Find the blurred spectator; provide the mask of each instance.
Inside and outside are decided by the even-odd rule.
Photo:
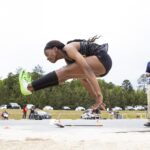
[[[36,106],[32,106],[31,111],[30,109],[29,119],[34,119],[35,107]]]
[[[5,110],[6,111],[2,112],[2,115],[1,115],[4,120],[8,120],[9,116],[7,111]]]
[[[150,90],[149,92],[150,86],[150,60],[147,64],[146,69],[146,75],[148,78],[148,82],[149,86],[148,84],[147,97],[147,102],[148,106],[147,110],[148,114],[147,113],[148,121],[148,122],[144,124],[144,126],[149,127],[150,127],[150,92],[149,94]]]
[[[122,115],[118,112],[120,111],[114,111],[114,118],[117,119],[122,119]]]
[[[24,105],[23,108],[22,112],[23,110],[23,114],[22,118],[25,119],[26,119],[27,111],[28,111],[27,106],[28,105]]]
[[[146,69],[146,73],[147,77],[150,77],[150,62],[148,62],[147,65]]]

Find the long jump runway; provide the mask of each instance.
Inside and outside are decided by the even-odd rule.
[[[60,128],[53,124],[51,120],[0,120],[0,150],[24,150],[28,149],[37,150],[50,150],[54,149],[59,150],[118,150],[150,150],[150,128],[143,126],[148,121],[145,119],[133,119],[127,120],[129,119],[108,120],[82,120],[61,120],[61,124],[66,125],[64,128]]]

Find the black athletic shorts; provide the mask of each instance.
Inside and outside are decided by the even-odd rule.
[[[101,51],[96,55],[100,61],[104,66],[106,70],[106,73],[102,75],[100,75],[101,77],[106,75],[110,70],[112,66],[112,60],[108,53],[105,51]]]
[[[112,66],[112,62],[111,58],[108,54],[107,51],[102,50],[98,52],[95,56],[97,56],[100,61],[104,66],[106,70],[106,73],[99,76],[101,76],[101,77],[106,75],[110,70]],[[68,65],[73,63],[76,61],[72,60],[66,59],[65,60]]]

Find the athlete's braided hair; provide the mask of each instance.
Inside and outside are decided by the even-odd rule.
[[[93,37],[88,39],[88,42],[95,42],[97,38],[98,40],[101,36],[96,35]]]
[[[67,44],[74,42],[80,42],[84,41],[87,42],[91,42],[91,43],[95,42],[95,40],[100,38],[100,36],[95,35],[94,37],[87,39],[89,40],[81,39],[75,39],[67,42]]]

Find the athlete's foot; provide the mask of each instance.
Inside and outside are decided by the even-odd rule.
[[[24,95],[29,95],[33,93],[29,90],[28,91],[28,86],[31,82],[31,77],[29,73],[24,70],[20,70],[22,71],[19,73],[19,80],[21,93]]]
[[[33,86],[31,85],[33,84],[28,84],[27,89],[31,92],[35,91],[34,90]]]

